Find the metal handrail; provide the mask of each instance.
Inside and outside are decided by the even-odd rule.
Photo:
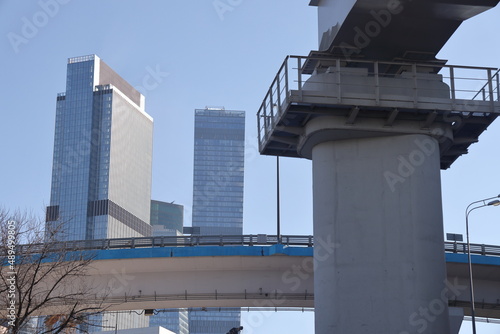
[[[194,293],[188,292],[177,294],[159,294],[155,293],[151,295],[125,294],[121,296],[113,296],[89,295],[84,298],[80,299],[80,302],[97,305],[104,303],[110,305],[117,305],[125,303],[163,302],[181,301],[224,300],[267,300],[269,304],[276,304],[276,306],[282,305],[283,301],[314,301],[314,293],[306,291],[294,292],[285,293],[277,290],[267,291],[257,291],[253,292],[245,291],[229,293],[225,292],[218,292],[217,290],[211,293]],[[44,304],[45,307],[51,307],[65,305],[67,301],[63,299],[55,299]],[[0,299],[0,307],[4,307],[3,301]]]
[[[312,75],[312,67],[306,71],[305,66],[316,62],[324,67],[315,67],[323,71],[336,68],[337,76],[336,86],[327,90],[331,93],[335,92],[338,103],[342,104],[344,96],[344,91],[350,84],[342,79],[340,68],[361,67],[370,68],[368,75],[375,78],[375,84],[368,85],[373,88],[374,103],[380,103],[381,95],[379,78],[386,77],[397,77],[403,72],[408,73],[406,78],[414,78],[414,95],[412,99],[415,105],[420,102],[419,97],[422,91],[429,90],[425,86],[417,85],[417,79],[421,72],[417,69],[428,68],[439,70],[443,82],[449,85],[450,91],[450,107],[453,112],[457,101],[469,101],[476,100],[482,92],[481,101],[492,103],[488,108],[488,112],[495,112],[496,102],[500,101],[500,85],[499,72],[497,68],[456,65],[449,65],[438,63],[415,63],[391,61],[347,60],[336,58],[291,55],[286,57],[283,63],[280,67],[264,97],[257,114],[259,143],[261,147],[267,140],[274,127],[278,122],[291,101],[290,96],[295,90],[297,100],[293,102],[301,103],[305,84]],[[382,71],[381,68],[400,68],[395,73]],[[478,82],[482,88],[477,89]]]
[[[270,245],[281,244],[285,246],[314,247],[314,241],[313,236],[309,235],[282,235],[280,241],[276,235],[256,234],[250,235],[202,235],[180,236],[164,236],[108,239],[82,240],[55,242],[50,243],[50,248],[55,251],[90,250],[125,249],[142,248],[169,247],[217,246],[245,246]],[[470,244],[472,254],[488,255],[493,256],[500,256],[500,246],[495,245],[477,244]],[[47,250],[47,244],[41,243],[37,244],[19,245],[16,250],[17,254],[34,254],[38,252]],[[460,242],[450,242],[446,241],[444,244],[444,251],[450,253],[467,253],[467,244]]]
[[[171,247],[214,246],[243,246],[266,245],[282,244],[286,246],[292,246],[313,247],[313,237],[309,235],[282,235],[280,241],[276,235],[263,235],[202,235],[180,236],[165,236],[122,238],[85,240],[63,241],[50,242],[50,249],[56,251],[87,250],[129,249],[138,248]],[[35,254],[42,251],[47,251],[47,243],[33,244],[19,245],[16,250],[16,254]]]
[[[470,244],[470,250],[471,254],[487,255],[492,256],[500,256],[500,246],[495,245],[477,244]],[[446,241],[445,244],[445,252],[452,253],[457,253],[466,254],[468,253],[467,248],[467,243],[459,242],[450,242]]]
[[[484,100],[486,96],[486,88],[493,83],[494,79],[495,80],[497,81],[496,86],[496,90],[494,87],[493,89],[490,93],[490,98],[493,98],[495,92],[497,92],[497,101],[500,100],[500,91],[498,85],[500,70],[499,68],[492,76],[491,74],[491,79],[488,80],[481,89],[480,88],[474,96],[473,96],[472,100],[475,100],[477,96],[479,96],[482,92],[483,98]]]

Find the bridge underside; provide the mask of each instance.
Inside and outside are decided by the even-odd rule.
[[[473,276],[475,300],[475,310],[476,316],[490,318],[500,319],[500,259],[495,257],[481,256],[476,256],[472,255],[473,269]],[[466,254],[447,254],[447,274],[449,283],[456,280],[461,290],[460,294],[449,300],[449,306],[462,307],[465,315],[470,315],[469,280]]]
[[[453,141],[446,142],[442,141],[440,146],[441,164],[441,169],[448,169],[462,154],[467,154],[470,146],[478,141],[479,135],[485,131],[498,116],[493,113],[471,113],[459,111],[447,112],[439,112],[432,110],[379,107],[375,108],[356,105],[328,105],[328,97],[323,97],[326,105],[311,104],[307,103],[308,94],[314,94],[314,92],[304,92],[299,103],[291,102],[286,107],[287,112],[277,121],[278,125],[272,135],[263,145],[263,154],[292,157],[300,157],[297,147],[300,143],[302,133],[293,130],[299,128],[314,118],[325,116],[333,116],[344,119],[344,124],[336,130],[335,135],[339,140],[352,137],[352,131],[356,130],[355,125],[356,121],[366,119],[378,121],[380,125],[378,133],[372,132],[365,134],[375,136],[390,136],[399,134],[393,124],[397,123],[413,121],[417,124],[421,124],[423,129],[431,133],[433,123],[446,122],[446,118],[460,121],[453,128]],[[290,101],[294,99],[298,94],[292,90]]]
[[[309,3],[319,7],[320,51],[325,51],[336,56],[343,56],[384,60],[427,61],[435,60],[436,55],[464,21],[498,5],[499,0],[421,0],[417,1],[381,0],[347,0],[341,3],[335,0],[314,0]]]

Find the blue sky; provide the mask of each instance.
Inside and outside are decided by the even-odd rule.
[[[306,55],[317,46],[317,27],[316,8],[308,6],[308,0],[221,0],[229,10],[220,15],[214,7],[214,0],[181,1],[58,0],[30,1],[0,0],[0,89],[2,100],[0,128],[2,160],[0,167],[0,204],[10,209],[21,208],[40,214],[49,202],[56,94],[65,90],[66,58],[95,53],[130,83],[140,88],[146,97],[146,110],[154,119],[153,198],[185,205],[187,222],[189,224],[192,195],[193,135],[194,109],[209,106],[222,106],[247,112],[244,233],[275,233],[275,158],[260,156],[257,150],[256,113],[265,93],[285,56],[289,54]],[[446,232],[465,234],[464,209],[470,202],[500,194],[498,142],[500,138],[499,120],[450,169],[442,172],[443,206]],[[438,55],[452,64],[500,67],[500,44],[496,33],[500,30],[500,8],[496,8],[464,23]],[[312,234],[311,162],[306,160],[281,159],[282,234]],[[471,219],[471,242],[500,245],[500,209],[487,208],[475,211]],[[312,313],[277,314],[271,313],[253,333],[273,333],[279,328],[296,333],[310,333],[312,326]],[[500,325],[481,325],[481,333],[500,333]],[[460,334],[470,333],[465,328]]]

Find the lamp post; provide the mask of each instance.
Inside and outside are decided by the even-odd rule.
[[[276,164],[277,172],[277,243],[281,245],[281,232],[280,225],[281,227],[280,218],[280,173],[279,156],[277,156]]]
[[[467,247],[468,262],[469,278],[470,290],[471,308],[472,326],[473,334],[476,334],[475,317],[474,294],[472,273],[471,254],[470,248],[469,227],[468,218],[470,213],[474,210],[487,206],[496,206],[500,205],[500,200],[496,199],[500,197],[500,195],[493,197],[473,202],[468,205],[466,209],[466,225]],[[471,208],[475,204],[480,204],[478,205]]]

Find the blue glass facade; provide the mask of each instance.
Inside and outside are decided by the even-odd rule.
[[[245,126],[245,112],[211,108],[195,110],[193,198],[192,227],[200,227],[200,235],[241,235],[243,231],[244,162]],[[240,310],[236,308],[226,308],[219,312],[189,311],[189,328],[191,334],[214,334],[226,333],[230,329],[240,325]]]
[[[198,109],[195,113],[195,131],[193,187],[193,202],[192,225],[200,228],[200,234],[216,234],[235,235],[242,234],[243,226],[244,161],[245,125],[245,113],[241,111]]]
[[[87,239],[87,204],[89,200],[89,180],[91,176],[87,167],[90,163],[92,123],[94,76],[94,59],[89,58],[88,60],[68,65],[66,85],[66,94],[59,94],[57,98],[52,180],[51,206],[58,206],[58,219],[64,211],[64,216],[71,217],[71,223],[68,223],[65,229],[63,238],[74,239]]]

